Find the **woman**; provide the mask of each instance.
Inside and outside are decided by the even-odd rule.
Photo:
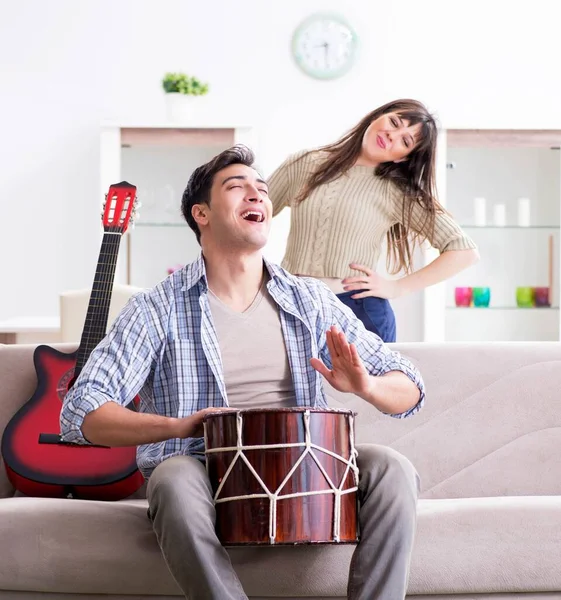
[[[291,207],[291,226],[282,266],[292,273],[322,279],[361,319],[367,328],[389,343],[396,340],[395,316],[388,300],[419,290],[447,279],[476,262],[479,258],[475,245],[437,201],[435,186],[435,162],[437,131],[434,119],[420,102],[413,100],[396,100],[372,111],[340,140],[315,150],[299,152],[289,157],[269,178],[269,192],[275,216],[286,206]],[[440,256],[422,269],[412,273],[412,257],[415,244],[426,240],[440,252]],[[381,277],[375,271],[385,237],[387,245],[387,265],[389,274],[406,273],[402,278],[391,280]]]

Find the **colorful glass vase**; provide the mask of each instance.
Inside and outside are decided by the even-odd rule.
[[[473,305],[477,307],[488,307],[490,303],[491,292],[489,287],[473,287]]]
[[[529,307],[533,307],[535,302],[534,297],[534,288],[526,286],[522,287],[516,287],[516,298],[517,306],[523,308]]]
[[[535,306],[538,307],[546,307],[550,306],[549,291],[549,287],[533,287]]]
[[[472,287],[455,287],[455,303],[457,307],[467,307],[471,306],[472,298]]]

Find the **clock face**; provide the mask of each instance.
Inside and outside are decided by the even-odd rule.
[[[292,53],[297,64],[307,75],[320,79],[333,79],[341,76],[349,70],[354,62],[356,53],[357,39],[356,35],[349,25],[341,18],[335,15],[319,14],[308,18],[296,29],[292,41]]]

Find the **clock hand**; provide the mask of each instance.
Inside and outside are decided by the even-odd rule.
[[[325,61],[327,67],[328,59],[328,51],[329,45],[326,41],[326,43],[324,43],[325,57]]]
[[[325,62],[327,67],[328,51],[329,44],[326,42],[325,42],[321,44],[314,46],[317,48],[324,48]]]

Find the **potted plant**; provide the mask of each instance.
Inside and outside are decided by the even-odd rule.
[[[168,120],[187,120],[192,115],[192,103],[196,98],[207,94],[209,90],[208,84],[202,82],[194,76],[189,76],[183,73],[166,73],[162,81],[162,86],[165,92],[167,108]]]

